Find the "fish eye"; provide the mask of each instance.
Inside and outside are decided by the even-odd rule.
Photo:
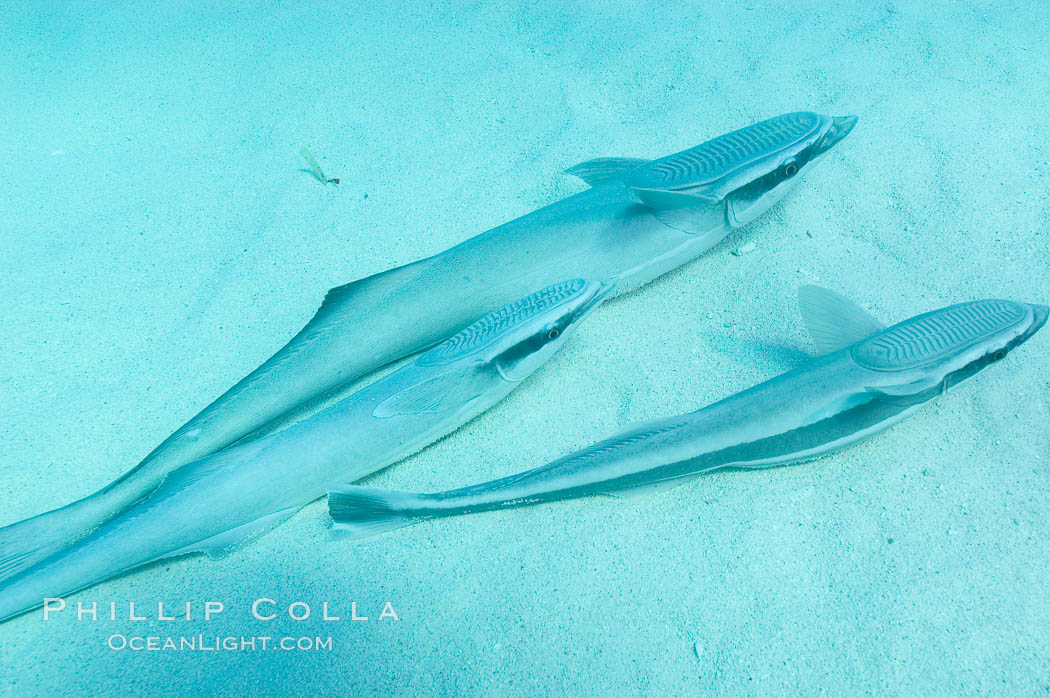
[[[556,328],[549,330],[547,336],[548,340],[554,340],[560,335],[560,331]]]
[[[1006,355],[1005,349],[999,349],[992,353],[991,356],[992,361],[999,361],[1003,359]]]
[[[798,170],[797,164],[793,162],[790,162],[784,166],[783,172],[786,177],[790,177],[796,174]]]

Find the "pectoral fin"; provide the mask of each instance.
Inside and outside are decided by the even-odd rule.
[[[831,353],[853,344],[882,331],[886,326],[857,305],[835,292],[813,285],[806,285],[799,289],[799,307],[804,322],[816,347],[821,354]]]
[[[458,408],[481,396],[491,384],[491,375],[486,381],[486,374],[476,365],[469,365],[414,384],[383,400],[373,411],[373,417],[386,418],[414,414],[434,414]]]
[[[712,238],[712,246],[723,236],[721,232],[725,214],[717,207],[704,205],[699,207],[670,209],[651,209],[650,213],[663,224],[673,229],[693,235],[705,235],[714,231],[720,232],[716,238]]]
[[[655,218],[668,227],[691,234],[700,235],[724,228],[725,212],[718,199],[702,195],[657,189],[631,188],[639,202],[643,204]]]
[[[634,158],[619,158],[612,157],[592,159],[578,164],[566,169],[563,173],[578,177],[591,186],[616,178],[621,178],[628,172],[641,165],[647,164],[649,160]]]
[[[632,188],[633,192],[644,205],[655,210],[666,210],[689,209],[699,207],[706,207],[721,201],[718,197],[695,192],[688,193],[661,189]]]

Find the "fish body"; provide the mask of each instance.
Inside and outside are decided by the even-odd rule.
[[[564,279],[614,280],[619,293],[635,288],[703,253],[735,228],[758,215],[779,200],[853,128],[856,117],[832,117],[806,112],[779,116],[657,161],[619,158],[588,161],[568,170],[591,184],[591,188],[492,229],[436,255],[332,289],[311,321],[282,349],[176,431],[131,470],[99,492],[61,508],[0,529],[0,580],[59,550],[149,492],[173,469],[234,445],[274,433],[345,396],[355,380],[380,367],[440,342],[490,311]],[[705,164],[700,169],[691,164],[699,158]],[[668,167],[678,174],[663,177]]]
[[[576,280],[553,285],[488,315],[405,366],[309,418],[278,433],[227,449],[174,470],[146,497],[63,550],[0,583],[0,621],[40,605],[44,597],[58,597],[154,560],[194,552],[218,553],[266,532],[334,485],[354,481],[414,453],[494,405],[558,351],[579,324],[612,291],[612,285]]]
[[[925,314],[886,328],[838,295],[807,286],[800,293],[803,312],[817,346],[829,352],[796,369],[692,413],[640,424],[614,437],[540,467],[486,483],[437,494],[422,495],[349,487],[330,492],[329,505],[336,529],[348,535],[361,537],[427,519],[585,496],[667,487],[704,473],[727,468],[761,468],[802,462],[836,451],[889,428],[967,377],[998,361],[1037,332],[1047,320],[1047,307],[994,299],[965,303]]]

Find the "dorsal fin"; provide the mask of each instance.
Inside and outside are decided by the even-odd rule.
[[[821,354],[832,353],[862,340],[885,329],[887,327],[857,305],[835,292],[813,285],[804,285],[799,290],[799,307],[804,322],[816,347]]]
[[[594,186],[599,183],[622,176],[639,166],[647,164],[650,160],[634,158],[623,158],[609,157],[607,158],[598,158],[579,163],[565,170],[564,173],[580,178],[590,186]]]
[[[425,259],[397,267],[329,289],[321,305],[300,333],[323,332],[332,321],[340,319],[342,311],[348,306],[354,307],[354,303],[347,302],[356,296],[362,305],[367,305],[372,298],[377,303],[420,276],[432,263],[432,259]]]

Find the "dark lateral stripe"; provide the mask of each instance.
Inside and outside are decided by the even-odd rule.
[[[892,404],[877,397],[847,410],[809,425],[779,434],[704,454],[699,457],[662,466],[649,471],[634,474],[603,483],[602,491],[625,489],[659,481],[673,479],[725,467],[741,467],[774,459],[773,465],[790,462],[794,457],[855,434],[892,419],[915,405],[908,404]]]
[[[442,498],[452,500],[464,497],[481,496],[503,490],[511,489],[524,483],[533,482],[543,482],[546,476],[550,475],[552,479],[566,477],[571,473],[583,471],[592,466],[600,467],[603,463],[615,458],[617,453],[676,430],[686,424],[686,420],[673,420],[644,429],[613,437],[536,468],[487,482],[443,493]]]
[[[445,516],[576,498],[616,492],[695,475],[725,467],[742,467],[774,459],[766,467],[790,462],[799,454],[808,452],[893,419],[915,405],[911,404],[894,404],[873,396],[870,400],[835,415],[805,426],[776,435],[741,444],[621,477],[559,490],[543,491],[544,484],[565,477],[570,469],[579,472],[579,458],[594,453],[616,440],[610,440],[563,459],[523,473],[438,495],[437,500],[476,499],[453,509],[446,508],[422,509],[417,512],[420,517]],[[641,432],[631,436],[652,438],[682,426],[676,423],[658,429],[658,433]],[[498,497],[501,492],[507,494],[505,498]],[[613,456],[613,451],[606,451],[606,455]]]

